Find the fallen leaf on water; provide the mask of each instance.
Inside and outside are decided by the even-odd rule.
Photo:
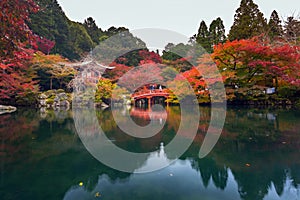
[[[100,197],[102,195],[98,192],[96,192],[95,195],[95,197]]]
[[[83,182],[81,182],[80,181],[79,186],[83,186]]]
[[[244,164],[248,167],[252,166],[248,163]]]

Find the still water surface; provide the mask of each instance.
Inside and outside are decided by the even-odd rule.
[[[166,199],[183,200],[201,199],[206,200],[275,200],[280,199],[293,200],[300,199],[300,112],[292,110],[281,110],[238,108],[229,108],[221,137],[212,152],[206,158],[198,159],[198,153],[210,120],[210,109],[206,107],[200,107],[200,113],[199,130],[193,143],[184,155],[170,166],[161,170],[144,174],[126,173],[117,171],[102,164],[93,157],[85,148],[76,132],[71,111],[51,111],[44,113],[30,109],[20,109],[16,113],[0,115],[1,158],[0,193],[0,198],[4,200],[13,199],[63,199],[67,200],[86,199],[123,199],[162,200]],[[141,167],[146,163],[151,164],[152,160],[167,159],[168,157],[163,147],[170,142],[176,133],[180,120],[180,112],[178,107],[170,107],[167,111],[167,119],[162,131],[149,139],[138,139],[124,134],[115,124],[110,110],[98,110],[96,113],[100,123],[107,136],[116,145],[131,152],[153,152]],[[131,110],[132,119],[139,125],[145,125],[151,120],[146,110]],[[152,113],[151,118],[159,124],[166,116],[160,113]]]

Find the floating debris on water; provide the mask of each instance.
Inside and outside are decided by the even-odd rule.
[[[98,192],[96,192],[95,195],[95,197],[101,197],[101,194]]]

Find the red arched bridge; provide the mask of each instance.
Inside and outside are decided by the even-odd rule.
[[[168,90],[166,89],[144,89],[135,93],[131,96],[134,101],[134,104],[137,105],[147,104],[150,106],[151,104],[160,103],[164,103],[167,98],[168,98],[169,94]]]

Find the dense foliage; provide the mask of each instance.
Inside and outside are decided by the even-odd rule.
[[[70,59],[79,58],[79,54],[71,47],[75,44],[69,43],[69,26],[68,19],[57,2],[56,0],[34,0],[39,5],[40,9],[39,12],[31,13],[29,18],[31,19],[28,24],[32,31],[36,34],[42,37],[55,42],[55,46],[50,53],[58,53]]]
[[[32,79],[33,74],[29,67],[29,63],[34,51],[37,47],[36,41],[36,37],[28,27],[26,23],[29,19],[29,12],[37,12],[39,8],[32,0],[20,1],[2,0],[0,3],[1,10],[0,15],[1,28],[0,35],[0,85],[0,99],[7,101],[14,101],[20,97],[23,97],[35,90],[34,84],[36,83]]]
[[[64,64],[68,61],[59,55],[46,55],[41,52],[36,52],[31,62],[31,67],[35,70],[36,74],[36,78],[34,79],[38,80],[39,87],[40,91],[52,90],[53,89],[67,88],[68,84],[76,74],[76,70],[73,68]]]
[[[212,55],[220,70],[223,76],[224,82],[228,89],[228,98],[232,99],[239,95],[239,98],[254,98],[254,90],[258,91],[260,95],[264,94],[267,87],[273,87],[277,90],[281,87],[300,87],[299,77],[300,79],[300,67],[299,46],[294,46],[286,44],[274,44],[262,41],[256,37],[248,40],[242,40],[228,41],[224,44],[220,44],[216,46]]]
[[[227,37],[225,33],[225,29],[222,18],[218,17],[214,20],[208,26],[205,21],[201,21],[198,32],[192,36],[187,44],[167,44],[161,55],[157,52],[149,51],[145,43],[140,39],[136,37],[125,27],[112,27],[107,30],[103,30],[98,26],[93,18],[89,17],[82,23],[69,20],[56,0],[35,0],[15,1],[1,0],[0,5],[2,9],[0,13],[1,25],[0,55],[1,59],[0,68],[0,101],[7,103],[20,104],[22,98],[28,103],[32,100],[37,92],[55,89],[70,91],[68,87],[69,83],[78,72],[78,68],[74,65],[66,65],[65,63],[75,60],[80,60],[88,55],[92,55],[103,64],[114,68],[105,71],[98,85],[97,102],[111,98],[111,90],[116,89],[128,92],[139,80],[160,81],[164,81],[174,88],[185,88],[183,78],[189,81],[200,103],[210,103],[210,92],[207,84],[214,85],[220,84],[220,80],[215,79],[214,74],[210,71],[211,59],[215,62],[222,75],[229,101],[270,100],[286,100],[300,104],[297,99],[300,89],[300,46],[300,19],[294,16],[289,16],[284,20],[280,20],[280,16],[275,9],[267,21],[253,0],[241,0],[241,3],[234,16],[234,22]],[[121,79],[127,79],[127,85],[119,86],[114,85]],[[172,94],[168,101],[175,104],[179,99]],[[151,80],[149,74],[156,76],[157,80]],[[180,99],[188,94],[182,91]],[[146,70],[140,70],[139,66],[143,66]],[[272,88],[272,93],[267,91]],[[130,71],[130,75],[125,75]]]

